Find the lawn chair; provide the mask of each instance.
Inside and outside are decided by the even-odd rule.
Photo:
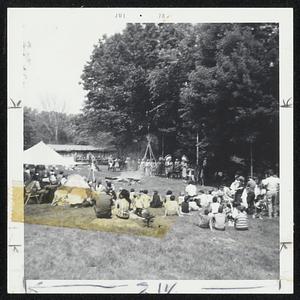
[[[41,202],[42,201],[40,201],[43,194],[43,189],[42,191],[39,185],[38,181],[31,181],[25,188],[25,202],[24,206],[26,206],[28,203],[30,199],[35,199],[38,204]]]

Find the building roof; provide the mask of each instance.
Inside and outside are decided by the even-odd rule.
[[[104,152],[111,152],[115,151],[115,149],[111,147],[103,148],[105,147],[95,147],[91,145],[81,145],[63,144],[48,144],[48,146],[52,148],[54,150],[60,152],[60,151],[65,152],[69,152],[76,151],[80,152],[81,151],[87,152],[91,151]]]

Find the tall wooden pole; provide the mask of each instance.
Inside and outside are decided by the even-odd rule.
[[[196,164],[198,167],[199,161],[199,134],[197,130],[196,148]]]
[[[253,179],[253,159],[252,146],[252,142],[250,142],[250,175]]]

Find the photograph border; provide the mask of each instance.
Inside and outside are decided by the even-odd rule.
[[[170,293],[243,293],[293,293],[293,245],[294,241],[293,226],[293,196],[294,192],[293,179],[293,107],[284,107],[283,100],[291,98],[293,104],[293,8],[287,8],[31,8],[33,9],[99,10],[104,10],[111,19],[118,22],[133,23],[161,22],[172,23],[261,23],[274,22],[279,23],[279,43],[280,87],[279,93],[280,117],[280,199],[285,199],[285,203],[280,202],[280,279],[251,281],[245,280],[224,281],[220,280],[131,280],[127,281],[121,280],[85,280],[75,281],[65,280],[61,281],[51,280],[24,280],[24,218],[19,222],[13,222],[11,217],[16,195],[19,195],[15,191],[23,188],[23,108],[9,108],[9,95],[14,86],[22,82],[22,72],[20,63],[14,58],[19,56],[22,50],[22,33],[19,31],[13,15],[16,10],[29,10],[30,8],[8,8],[7,22],[8,26],[7,47],[7,53],[8,67],[7,71],[8,125],[7,131],[8,137],[8,167],[7,171],[8,199],[8,205],[7,209],[8,217],[7,235],[8,243],[7,247],[8,259],[8,293],[107,293],[109,288],[109,293],[140,293],[147,286],[146,293],[160,293],[162,285],[170,287],[166,289]],[[113,19],[117,13],[125,13],[125,19]],[[164,20],[158,20],[161,13],[170,16]],[[143,17],[141,20],[140,13]]]

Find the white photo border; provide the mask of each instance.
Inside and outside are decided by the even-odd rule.
[[[208,293],[218,294],[231,293],[276,293],[286,294],[293,293],[293,244],[294,240],[293,221],[293,107],[288,108],[283,106],[283,101],[291,98],[293,103],[293,8],[288,8],[8,8],[7,12],[8,32],[8,69],[7,73],[8,83],[7,87],[8,103],[8,153],[8,178],[8,208],[7,212],[8,216],[7,232],[8,240],[7,250],[8,258],[7,262],[8,278],[7,288],[9,293],[133,293],[185,293],[189,294]],[[280,202],[280,280],[150,280],[25,280],[24,275],[24,222],[13,222],[11,218],[12,202],[12,187],[23,187],[23,108],[10,108],[10,95],[22,94],[22,103],[26,104],[26,96],[22,84],[22,47],[23,43],[22,26],[26,20],[25,16],[29,13],[51,13],[60,11],[62,13],[83,14],[98,14],[108,22],[133,23],[265,23],[279,23],[279,67],[280,87],[279,91],[280,119],[280,198],[285,200]]]

